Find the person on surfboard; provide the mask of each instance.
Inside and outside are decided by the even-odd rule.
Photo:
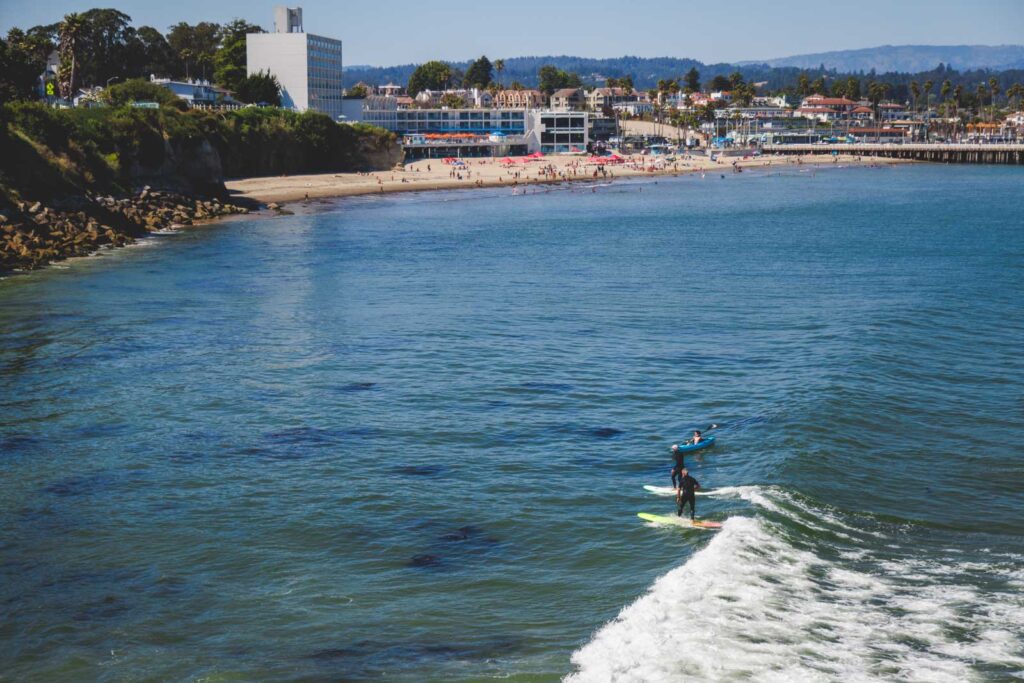
[[[680,450],[679,444],[673,444],[671,448],[674,464],[671,473],[672,487],[678,489],[677,480],[683,478],[681,473],[684,469],[684,452]]]
[[[689,502],[692,522],[695,518],[695,493],[700,487],[699,482],[689,474],[687,469],[683,468],[680,472],[680,480],[676,495],[677,507],[677,516],[682,516],[685,505]]]

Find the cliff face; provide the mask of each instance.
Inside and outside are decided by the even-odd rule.
[[[163,140],[163,148],[159,164],[146,163],[140,158],[132,159],[126,171],[127,181],[132,185],[145,184],[188,193],[213,196],[220,196],[224,190],[223,182],[224,178],[221,155],[208,138],[179,141]]]
[[[388,170],[403,162],[404,158],[404,151],[401,145],[395,139],[377,138],[367,138],[360,139],[359,146],[359,155],[363,160],[362,164],[354,170],[367,171]]]
[[[254,108],[225,114],[122,108],[91,110],[53,110],[40,104],[0,105],[0,271],[36,268],[59,259],[87,254],[105,245],[121,246],[148,232],[247,211],[223,201],[225,175],[234,177],[388,169],[401,161],[403,153],[394,135],[373,127],[338,125],[325,116]]]

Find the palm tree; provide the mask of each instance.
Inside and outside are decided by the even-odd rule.
[[[1024,94],[1024,85],[1017,83],[1008,88],[1006,92],[1007,96],[1012,108],[1014,108],[1019,105],[1020,99]]]
[[[987,89],[984,81],[977,86],[976,90],[976,94],[978,98],[979,106],[979,117],[983,116],[984,108],[983,103],[984,99],[987,94]]]
[[[499,78],[499,85],[501,82],[501,77],[505,69],[505,59],[497,59],[493,62],[493,66]]]
[[[922,90],[924,97],[924,111],[927,112],[929,108],[929,95],[934,85],[933,81],[927,80],[923,85]]]
[[[920,96],[921,92],[920,87],[917,81],[911,81],[909,88],[912,95],[912,102],[913,100],[912,110],[915,114],[917,111],[917,101]]]
[[[77,54],[78,44],[86,28],[86,24],[83,15],[76,13],[70,13],[64,17],[63,21],[59,24],[58,51],[60,64],[58,70],[58,86],[62,98],[69,99],[73,97],[77,83]]]
[[[991,120],[994,121],[995,111],[995,99],[1001,91],[998,79],[994,77],[989,79],[989,90],[991,94]]]

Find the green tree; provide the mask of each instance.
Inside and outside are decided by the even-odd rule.
[[[452,109],[462,109],[467,107],[465,100],[460,96],[454,93],[445,93],[440,100],[440,106]]]
[[[924,111],[927,112],[929,108],[930,104],[930,93],[934,86],[934,82],[929,79],[924,82],[922,86],[922,93],[924,100]]]
[[[731,82],[726,76],[720,75],[716,75],[712,80],[708,87],[710,91],[723,91],[731,89]]]
[[[136,30],[133,40],[129,43],[129,50],[131,55],[128,66],[128,73],[133,76],[147,78],[151,75],[159,77],[172,77],[178,75],[182,67],[181,63],[168,41],[159,30],[149,26],[143,26]]]
[[[496,59],[493,63],[494,70],[498,74],[499,84],[501,86],[500,80],[502,75],[505,70],[505,59]]]
[[[163,105],[170,105],[176,103],[179,99],[168,89],[144,79],[130,79],[124,82],[111,85],[103,94],[103,99],[111,105],[118,106],[134,102],[157,102]]]
[[[220,27],[219,38],[220,46],[214,54],[213,59],[214,70],[213,75],[215,82],[228,89],[234,91],[247,74],[247,59],[246,36],[251,33],[264,33],[263,29],[242,19],[237,19]]]
[[[493,81],[493,66],[490,60],[485,56],[481,56],[480,58],[471,63],[467,69],[462,82],[463,87],[468,88],[477,88],[484,89]]]
[[[797,94],[804,97],[811,94],[810,82],[807,74],[802,72],[798,76]]]
[[[582,80],[578,74],[567,72],[551,65],[543,65],[538,71],[538,89],[549,96],[556,90],[564,88],[576,88],[582,86]]]
[[[185,78],[196,78],[209,79],[219,43],[220,28],[218,24],[210,22],[201,22],[193,26],[183,22],[173,25],[167,36],[167,41],[183,63]]]
[[[912,111],[916,112],[918,108],[917,104],[921,94],[921,90],[920,86],[916,80],[910,82],[909,89],[912,96]]]
[[[729,77],[730,87],[731,90],[735,90],[745,83],[744,78],[741,72],[737,71],[732,73]]]
[[[348,89],[345,96],[351,99],[361,99],[367,97],[368,93],[366,86],[360,83]]]
[[[1017,83],[1007,89],[1006,93],[1011,106],[1015,108],[1020,105],[1021,99],[1024,94],[1024,85]]]
[[[46,58],[55,45],[45,34],[26,32],[12,27],[5,40],[0,39],[0,101],[31,99],[37,94],[38,78],[45,68]]]
[[[234,95],[240,102],[281,106],[281,89],[276,77],[266,71],[259,71],[240,80]]]
[[[687,93],[692,93],[700,91],[700,75],[698,70],[693,66],[686,74],[684,77],[684,88]]]
[[[423,90],[442,90],[448,88],[453,75],[451,67],[445,63],[437,60],[424,63],[417,67],[410,77],[407,89],[409,96],[414,97]]]
[[[72,98],[77,91],[78,81],[77,64],[82,40],[86,26],[81,14],[71,13],[65,16],[59,27],[59,50],[58,87],[61,97],[68,99]]]
[[[131,46],[136,37],[136,31],[131,26],[131,16],[113,9],[90,9],[80,15],[84,26],[79,44],[79,77],[82,84],[88,86],[93,85],[104,86],[111,78],[123,78],[127,76],[131,67]]]

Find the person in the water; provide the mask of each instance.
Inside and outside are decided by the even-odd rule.
[[[674,463],[671,471],[672,487],[678,489],[679,487],[677,481],[683,477],[681,473],[684,469],[684,452],[680,450],[679,444],[673,444],[671,448],[673,460]]]
[[[683,468],[680,473],[680,481],[676,496],[677,506],[677,516],[682,516],[684,508],[688,502],[690,506],[691,521],[695,520],[695,493],[700,487],[699,482],[689,474],[687,469]]]
[[[703,440],[702,434],[700,430],[694,430],[694,434],[692,438],[687,442],[688,444],[695,445],[699,443]]]

